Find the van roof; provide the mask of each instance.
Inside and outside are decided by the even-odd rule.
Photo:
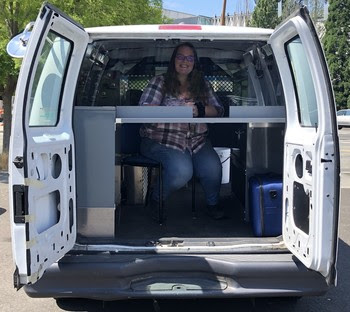
[[[207,40],[268,40],[273,31],[272,29],[268,29],[248,27],[223,26],[188,24],[166,24],[162,25],[138,25],[116,26],[109,26],[86,28],[92,40],[101,39],[163,39],[168,40],[166,39]]]

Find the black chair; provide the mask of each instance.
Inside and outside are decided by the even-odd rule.
[[[121,135],[117,137],[121,139],[120,145],[121,151],[121,162],[122,182],[123,180],[123,167],[126,166],[144,167],[148,169],[148,179],[146,195],[145,202],[145,207],[148,203],[150,192],[150,188],[153,168],[158,169],[159,187],[159,195],[160,193],[158,215],[159,223],[162,224],[163,222],[163,199],[162,195],[163,191],[162,182],[162,164],[159,162],[141,155],[139,150],[141,141],[139,131],[141,124],[131,124],[124,124],[120,127]]]
[[[141,96],[143,92],[142,90],[134,89],[129,89],[126,91],[125,98],[125,102],[127,106],[137,106],[139,102]]]

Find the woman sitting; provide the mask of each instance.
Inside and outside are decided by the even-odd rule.
[[[181,188],[194,176],[198,178],[205,192],[208,214],[215,219],[222,219],[224,210],[219,206],[219,194],[221,185],[222,167],[218,156],[207,137],[208,133],[207,123],[158,123],[156,124],[144,124],[140,131],[142,139],[141,148],[141,153],[145,156],[161,162],[163,169],[163,199],[166,200],[171,193]],[[223,115],[223,108],[214,93],[210,85],[205,79],[200,67],[197,55],[194,46],[189,43],[182,43],[174,49],[166,75],[158,75],[151,80],[141,96],[139,105],[179,106],[183,105],[192,107],[194,117],[215,117]],[[150,208],[152,214],[156,219],[159,200],[159,187],[155,187],[151,195]]]

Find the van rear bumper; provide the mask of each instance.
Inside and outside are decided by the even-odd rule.
[[[121,255],[101,254],[99,255],[67,255],[48,269],[40,280],[34,284],[25,286],[25,292],[31,297],[78,298],[85,298],[103,300],[111,300],[139,298],[201,298],[293,296],[323,295],[329,288],[324,277],[319,273],[309,270],[294,257],[290,254],[280,254],[220,255]]]

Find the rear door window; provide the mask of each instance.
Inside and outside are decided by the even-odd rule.
[[[46,39],[39,59],[39,63],[36,70],[33,85],[31,90],[30,105],[30,111],[29,126],[54,126],[58,123],[60,102],[63,82],[70,54],[72,47],[72,43],[50,30]]]
[[[287,53],[292,71],[295,86],[297,95],[299,114],[299,121],[302,126],[311,127],[317,127],[318,123],[318,113],[316,97],[314,85],[309,65],[304,48],[299,37],[296,37],[287,44]]]

